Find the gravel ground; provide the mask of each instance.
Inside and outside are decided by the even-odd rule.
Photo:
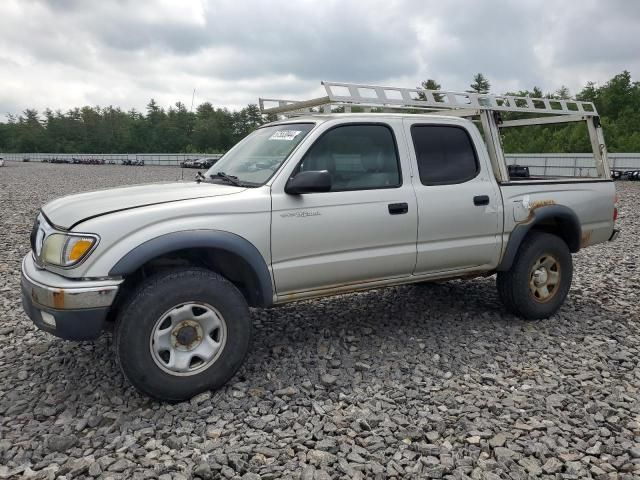
[[[505,313],[497,300],[493,278],[394,288],[295,304],[252,313],[255,326],[253,348],[243,368],[225,388],[176,405],[160,404],[138,394],[124,381],[114,361],[109,335],[94,343],[68,343],[36,330],[21,310],[19,295],[19,260],[28,250],[28,235],[37,207],[56,196],[101,187],[177,178],[178,169],[155,167],[45,165],[9,163],[0,173],[0,478],[244,478],[424,478],[479,479],[572,478],[625,479],[640,478],[640,370],[636,361],[640,350],[640,183],[619,183],[622,236],[617,242],[588,249],[575,256],[576,272],[569,299],[558,315],[545,321],[525,322]]]

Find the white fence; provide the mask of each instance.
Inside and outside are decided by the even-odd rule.
[[[71,154],[33,153],[0,153],[0,158],[13,161],[22,161],[26,159],[34,162],[67,160],[72,163],[73,159],[82,160],[103,160],[107,163],[121,164],[126,161],[133,162],[144,161],[144,165],[155,165],[176,166],[186,160],[202,158],[219,158],[221,154],[184,154],[174,153],[166,154],[162,153],[154,154],[85,154],[79,153]],[[529,166],[531,175],[560,176],[578,176],[591,177],[596,176],[595,164],[593,154],[507,154],[507,160],[508,164]],[[615,170],[640,170],[640,153],[608,153],[611,168]]]
[[[584,153],[586,154],[506,154],[507,164],[527,166],[529,167],[530,174],[544,176],[563,176],[586,177],[597,177],[594,158],[592,154]],[[640,153],[609,153],[608,156],[610,167],[614,170],[640,170]]]
[[[189,154],[175,153],[155,153],[133,154],[90,154],[80,153],[66,154],[44,153],[0,153],[0,158],[12,161],[24,161],[39,162],[64,162],[73,163],[73,160],[86,162],[103,160],[107,163],[123,164],[125,162],[142,162],[146,165],[178,166],[182,161],[206,158],[220,158],[222,154],[209,154],[193,153]]]

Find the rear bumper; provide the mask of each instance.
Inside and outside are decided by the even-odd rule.
[[[98,338],[103,328],[105,320],[118,291],[121,280],[102,280],[98,281],[78,280],[70,280],[37,268],[30,254],[23,259],[21,283],[22,304],[25,311],[37,327],[54,335],[69,340],[88,340]]]
[[[619,229],[614,229],[611,235],[608,240],[609,241],[613,241],[617,239],[619,235],[620,231]]]

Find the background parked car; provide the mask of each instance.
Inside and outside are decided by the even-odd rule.
[[[640,170],[611,170],[611,177],[615,180],[627,180],[640,181]]]
[[[217,161],[219,159],[213,158],[202,158],[195,161],[195,168],[198,168],[207,169],[214,165]]]
[[[195,163],[197,159],[187,159],[179,163],[182,168],[195,168]]]
[[[189,168],[208,169],[217,162],[218,158],[200,158],[198,159],[188,159],[180,163],[181,168]]]

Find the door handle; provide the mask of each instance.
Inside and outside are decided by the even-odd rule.
[[[408,204],[404,202],[402,203],[393,203],[388,205],[388,210],[391,215],[406,214],[408,211]]]
[[[476,206],[488,205],[490,200],[488,195],[480,195],[478,196],[474,196],[473,201]]]

